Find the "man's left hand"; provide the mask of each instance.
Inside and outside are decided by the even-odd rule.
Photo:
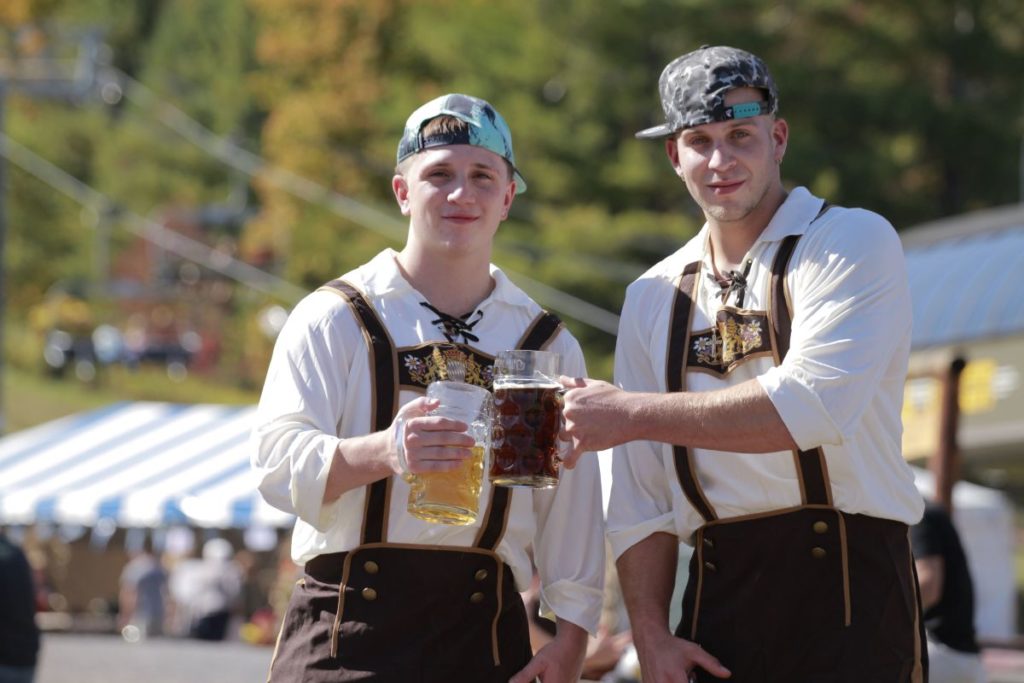
[[[586,651],[587,632],[574,624],[559,619],[555,638],[537,652],[524,668],[511,678],[509,683],[532,683],[538,678],[543,683],[575,683],[579,680]]]

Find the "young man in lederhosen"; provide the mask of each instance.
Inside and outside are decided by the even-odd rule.
[[[627,292],[616,350],[615,385],[566,377],[566,423],[580,450],[616,446],[608,524],[645,683],[731,679],[739,683],[812,683],[915,682],[925,680],[927,665],[907,526],[919,520],[924,505],[901,453],[900,410],[910,342],[911,307],[901,244],[890,223],[866,210],[831,207],[801,186],[787,193],[779,174],[790,131],[778,115],[778,91],[764,63],[752,54],[729,47],[705,47],[676,59],[664,69],[659,82],[666,123],[638,133],[638,138],[664,138],[669,161],[707,218],[698,236],[635,281]],[[672,635],[667,623],[679,539],[694,545],[681,622]]]
[[[584,360],[578,343],[554,316],[545,312],[490,262],[494,235],[525,183],[515,165],[509,129],[500,115],[484,100],[457,94],[436,98],[411,114],[399,146],[393,189],[401,211],[409,220],[408,242],[400,252],[390,250],[307,296],[293,311],[276,344],[258,411],[253,460],[263,494],[271,504],[297,514],[291,554],[305,568],[285,615],[269,677],[271,683],[358,681],[397,683],[485,682],[576,681],[589,632],[596,632],[601,605],[604,554],[601,499],[596,459],[563,474],[558,488],[548,490],[493,488],[485,481],[479,517],[471,526],[452,526],[423,522],[406,512],[409,489],[401,474],[453,469],[469,454],[473,441],[455,421],[426,414],[433,406],[423,394],[429,381],[445,378],[449,361],[461,363],[467,382],[490,387],[494,356],[507,348],[544,348],[562,353],[565,367],[584,373]],[[531,550],[543,583],[541,608],[558,622],[557,638],[533,657],[530,650],[526,614],[519,593],[531,583]]]

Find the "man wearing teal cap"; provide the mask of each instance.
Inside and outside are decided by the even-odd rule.
[[[297,516],[291,556],[305,568],[283,621],[269,681],[314,683],[357,680],[397,683],[577,681],[589,632],[596,632],[602,600],[604,554],[601,493],[595,457],[562,474],[558,488],[546,490],[500,488],[483,483],[477,520],[472,525],[452,526],[425,522],[407,513],[409,486],[402,474],[452,470],[468,457],[474,441],[463,423],[427,414],[437,406],[422,395],[430,381],[446,378],[450,363],[462,365],[467,382],[490,388],[494,357],[509,348],[543,348],[561,353],[566,372],[582,376],[586,370],[579,344],[557,319],[525,295],[491,261],[494,235],[525,183],[516,165],[508,124],[487,101],[453,93],[433,100],[411,114],[399,145],[392,187],[401,212],[410,219],[407,241],[400,253],[390,249],[306,297],[292,312],[277,341],[257,415],[252,462],[266,501]],[[527,617],[520,595],[532,579],[531,554],[542,583],[541,611],[557,621],[557,638],[534,655],[530,648]]]

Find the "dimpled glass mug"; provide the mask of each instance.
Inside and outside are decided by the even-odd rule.
[[[454,525],[468,525],[475,522],[478,512],[484,464],[490,444],[493,404],[491,393],[481,387],[461,382],[437,381],[427,386],[427,397],[440,400],[440,405],[431,413],[465,422],[469,426],[467,433],[477,439],[470,456],[456,468],[448,471],[411,474],[406,477],[410,484],[407,512],[416,517],[429,522]]]
[[[500,353],[494,365],[494,421],[489,479],[494,485],[548,488],[557,486],[559,480],[560,456],[564,444],[558,437],[563,424],[563,389],[558,380],[561,359],[558,353],[544,351],[512,350]]]

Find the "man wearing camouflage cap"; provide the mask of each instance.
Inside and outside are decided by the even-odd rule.
[[[808,683],[919,682],[928,674],[907,526],[920,519],[924,505],[901,453],[900,408],[909,352],[911,308],[900,240],[887,220],[866,210],[831,207],[801,186],[787,192],[779,172],[790,134],[786,121],[778,117],[779,93],[762,60],[732,47],[705,47],[680,57],[666,67],[659,82],[666,122],[638,133],[639,138],[663,139],[671,165],[705,215],[706,223],[697,236],[634,282],[627,291],[616,350],[615,385],[566,377],[565,416],[578,451],[615,447],[608,529],[639,654],[644,683],[678,683],[729,678],[740,683]],[[679,539],[694,546],[680,622],[673,635],[667,628]]]
[[[425,386],[459,363],[467,382],[490,388],[494,357],[510,348],[545,348],[559,353],[571,373],[586,373],[581,347],[558,319],[535,303],[490,262],[494,237],[514,198],[527,187],[516,165],[509,127],[489,102],[455,93],[428,102],[410,115],[401,139],[392,187],[401,212],[410,219],[407,242],[399,253],[390,249],[306,297],[292,312],[277,341],[257,413],[252,460],[266,501],[297,516],[292,545],[292,558],[305,567],[285,615],[269,677],[271,683],[336,683],[341,681],[526,683],[538,677],[546,683],[576,683],[584,656],[588,632],[596,632],[602,605],[604,558],[602,503],[596,459],[561,475],[557,489],[495,488],[483,480],[477,521],[462,527],[425,522],[408,513],[409,473],[452,470],[469,457],[474,443],[465,423],[429,414],[438,404],[424,397]],[[533,559],[541,580],[541,611],[558,622],[555,639],[533,655],[521,592],[531,585]]]

